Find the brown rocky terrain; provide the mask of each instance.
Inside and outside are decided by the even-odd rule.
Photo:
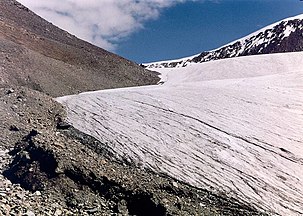
[[[0,163],[0,215],[173,215],[260,215],[262,214],[248,205],[221,194],[214,194],[208,191],[192,187],[169,177],[138,168],[127,162],[116,161],[115,156],[105,151],[102,143],[66,124],[64,108],[51,97],[91,90],[149,84],[155,84],[158,80],[156,74],[149,72],[129,61],[83,41],[52,25],[13,0],[0,0]]]
[[[123,58],[83,41],[68,33],[58,28],[35,14],[14,0],[0,0],[0,60],[1,64],[0,71],[0,87],[5,87],[13,85],[27,86],[33,89],[41,91],[53,96],[59,96],[77,93],[83,91],[98,90],[108,88],[154,84],[159,80],[157,74],[143,69],[136,64]]]

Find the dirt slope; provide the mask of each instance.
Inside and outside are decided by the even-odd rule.
[[[13,85],[20,85],[29,87],[46,93],[53,97],[81,92],[84,91],[131,86],[154,84],[159,80],[156,74],[143,69],[136,64],[123,58],[83,41],[51,24],[35,14],[14,0],[0,0],[0,87],[5,87]]]

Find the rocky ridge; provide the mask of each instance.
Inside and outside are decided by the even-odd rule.
[[[79,39],[65,31],[58,28],[35,14],[15,0],[0,0],[0,87],[21,86],[26,86],[32,89],[40,91],[54,97],[87,91],[121,87],[156,84],[159,79],[157,74],[144,69],[136,64],[121,57]]]
[[[224,46],[214,50],[210,51],[205,51],[199,54],[189,57],[175,60],[156,62],[148,63],[142,65],[147,69],[158,68],[166,68],[185,67],[191,63],[199,63],[211,61],[221,59],[243,56],[263,54],[277,53],[303,51],[303,15],[299,15],[294,17],[288,18],[279,22],[275,23],[264,28],[245,37],[230,43]]]

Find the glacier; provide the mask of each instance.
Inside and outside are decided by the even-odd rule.
[[[118,160],[127,161],[141,168],[164,174],[197,187],[224,194],[250,204],[262,211],[280,215],[303,215],[303,52],[292,53],[274,54],[240,57],[189,65],[183,68],[155,68],[161,75],[161,85],[104,90],[84,93],[55,98],[67,108],[67,121],[76,128],[100,140],[108,150],[114,154]]]

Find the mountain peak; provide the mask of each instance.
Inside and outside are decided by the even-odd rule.
[[[207,51],[202,52],[193,56],[183,58],[174,60],[155,62],[144,64],[142,65],[149,69],[156,68],[165,68],[184,67],[192,63],[200,63],[215,60],[234,57],[243,56],[262,54],[278,53],[285,52],[294,52],[303,50],[303,14],[301,14],[296,16],[287,18],[263,28],[244,37],[237,40],[231,42],[223,46],[213,50]]]

